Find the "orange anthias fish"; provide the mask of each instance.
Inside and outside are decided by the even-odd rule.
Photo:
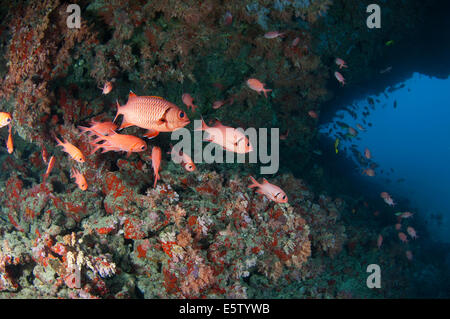
[[[374,177],[375,175],[375,171],[373,169],[369,168],[368,168],[364,170],[363,170],[362,174],[366,174],[367,176]]]
[[[152,138],[156,136],[161,132],[171,132],[183,127],[190,123],[190,122],[186,114],[174,104],[160,97],[152,96],[138,96],[131,92],[130,92],[128,101],[126,105],[122,106],[117,103],[117,113],[114,122],[121,113],[123,116],[123,120],[119,130],[134,125],[148,130],[145,136],[149,138]]]
[[[155,179],[154,183],[154,187],[155,189],[158,179],[160,178],[159,173],[162,155],[161,148],[157,146],[154,146],[152,149],[151,157],[153,170],[154,172]]]
[[[109,81],[107,81],[104,85],[104,87],[99,89],[103,90],[102,91],[102,94],[105,95],[106,95],[111,92],[113,88],[113,84]]]
[[[182,95],[182,100],[184,104],[185,104],[188,109],[190,108],[192,112],[196,112],[194,111],[199,107],[195,105],[194,106],[193,100],[194,100],[190,94],[186,93]]]
[[[410,238],[416,239],[418,238],[417,234],[414,228],[410,226],[406,228],[408,229],[407,230],[408,234],[412,237]]]
[[[335,61],[336,65],[338,65],[340,69],[345,68],[347,68],[348,67],[345,61],[340,58],[336,58]]]
[[[49,158],[47,169],[43,177],[44,183],[46,179],[47,179],[51,172],[54,166],[55,162],[55,157],[53,156],[51,156],[50,160]]]
[[[9,125],[9,133],[6,145],[7,146],[7,150],[9,154],[12,154],[14,150],[14,148],[12,136],[12,127],[13,126]]]
[[[377,242],[377,246],[379,249],[382,245],[383,240],[383,236],[381,234],[378,236]]]
[[[247,83],[248,87],[258,92],[259,95],[261,91],[262,91],[267,99],[267,92],[271,92],[273,90],[269,89],[265,89],[264,86],[265,84],[260,82],[259,80],[253,78],[249,78],[251,79],[248,79],[246,83]]]
[[[215,125],[211,127],[207,126],[205,122],[201,119],[201,127],[194,130],[199,131],[204,131],[209,135],[202,140],[215,143],[219,145],[226,150],[231,152],[240,153],[247,153],[252,151],[253,149],[248,139],[243,133],[238,130],[234,128],[222,125],[217,119]]]
[[[261,184],[256,181],[251,175],[250,178],[253,184],[249,185],[249,188],[259,187],[256,191],[258,193],[264,195],[269,199],[277,203],[287,203],[288,201],[287,195],[285,194],[283,190],[277,186],[270,183],[265,179],[263,179],[263,183]]]
[[[102,153],[111,151],[122,152],[120,151],[127,152],[127,157],[133,152],[141,152],[146,150],[147,148],[146,142],[136,136],[130,135],[119,134],[115,132],[111,131],[109,135],[96,134],[99,136],[90,143],[94,148],[91,153],[91,154],[95,153],[98,149],[102,148],[103,149]],[[97,144],[100,142],[105,142],[101,144]]]
[[[190,156],[185,153],[181,150],[176,150],[172,147],[170,151],[170,155],[172,156],[172,160],[176,163],[180,163],[182,167],[183,166],[186,171],[191,172],[195,171],[196,168],[194,162]]]
[[[58,146],[62,146],[63,147],[63,151],[69,154],[72,158],[73,159],[78,162],[83,163],[85,162],[85,158],[82,152],[77,147],[70,143],[65,139],[64,138],[64,143],[55,136],[55,138],[58,144]]]
[[[318,114],[313,110],[309,110],[311,111],[308,111],[308,115],[312,118],[316,119],[318,118]]]
[[[48,153],[44,145],[42,145],[42,158],[43,162],[47,164],[48,162]]]
[[[264,38],[271,39],[279,37],[283,37],[284,35],[284,33],[281,33],[277,31],[271,31],[264,34]]]
[[[92,120],[91,119],[90,125],[92,126],[88,127],[78,126],[78,129],[83,133],[87,132],[89,136],[97,135],[98,134],[105,135],[109,135],[111,132],[116,130],[118,126],[112,122],[106,121],[108,122],[99,122]]]
[[[407,237],[403,232],[399,232],[398,235],[399,239],[403,242],[407,243],[408,242]]]
[[[71,172],[71,178],[75,178],[75,182],[81,190],[85,191],[88,187],[88,184],[83,174],[80,173],[77,169],[72,167]]]
[[[381,197],[385,202],[387,204],[390,206],[394,206],[396,205],[390,195],[386,192],[382,192],[380,195]]]
[[[5,126],[11,123],[12,119],[12,117],[10,113],[6,112],[0,112],[0,128]]]

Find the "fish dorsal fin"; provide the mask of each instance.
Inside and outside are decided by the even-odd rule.
[[[163,98],[159,96],[149,96],[152,98],[156,98],[164,100],[163,99]]]
[[[129,99],[132,98],[137,97],[137,95],[133,92],[130,90],[129,95],[128,99],[129,97]]]
[[[263,180],[263,184],[268,184],[269,183],[264,177]]]

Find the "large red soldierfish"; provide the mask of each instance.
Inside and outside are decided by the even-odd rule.
[[[277,186],[270,183],[265,179],[263,179],[263,183],[261,184],[256,181],[251,175],[250,178],[253,184],[249,185],[249,188],[259,187],[256,191],[258,193],[264,195],[269,199],[277,203],[286,203],[288,202],[288,198],[284,191],[280,188]]]
[[[121,129],[131,126],[137,126],[148,130],[145,136],[149,138],[153,138],[159,134],[159,132],[171,132],[183,127],[190,123],[190,122],[185,112],[172,103],[160,97],[154,96],[138,96],[132,92],[130,92],[128,102],[121,107],[117,101],[117,113],[114,122],[119,115],[123,115],[122,125],[118,128]]]
[[[252,151],[253,149],[247,137],[240,131],[234,128],[222,125],[217,119],[215,125],[211,127],[207,126],[205,122],[201,119],[201,127],[194,130],[198,131],[199,130],[207,132],[207,136],[203,140],[215,143],[219,145],[223,148],[228,151],[242,154],[243,153],[247,153]]]

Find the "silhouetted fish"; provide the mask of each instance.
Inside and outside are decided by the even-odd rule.
[[[395,109],[397,106],[397,102],[395,99],[393,106]]]

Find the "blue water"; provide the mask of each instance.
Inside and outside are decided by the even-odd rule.
[[[403,82],[404,86],[391,92],[387,88],[384,94],[370,97],[375,101],[375,110],[371,109],[367,99],[355,101],[351,107],[358,117],[354,119],[347,111],[340,111],[336,113],[344,118],[336,117],[333,122],[321,126],[321,132],[327,132],[336,120],[346,123],[358,131],[357,138],[352,138],[348,141],[342,141],[339,148],[343,153],[346,146],[348,155],[352,154],[349,148],[351,144],[356,144],[358,150],[363,154],[366,147],[371,151],[372,157],[371,161],[379,165],[375,168],[376,176],[363,178],[369,183],[375,182],[381,189],[390,193],[394,200],[402,198],[409,200],[409,206],[415,208],[415,213],[422,218],[435,240],[450,243],[450,78],[442,79],[432,78],[415,72],[412,77]],[[334,140],[337,132],[348,133],[345,129],[338,127],[329,134]],[[370,115],[363,117],[364,106],[369,106]],[[363,133],[357,129],[357,122],[367,130]],[[405,211],[404,205],[398,204],[398,211]],[[372,127],[362,124],[362,118],[368,123],[372,123]],[[394,100],[398,104],[394,109]]]

